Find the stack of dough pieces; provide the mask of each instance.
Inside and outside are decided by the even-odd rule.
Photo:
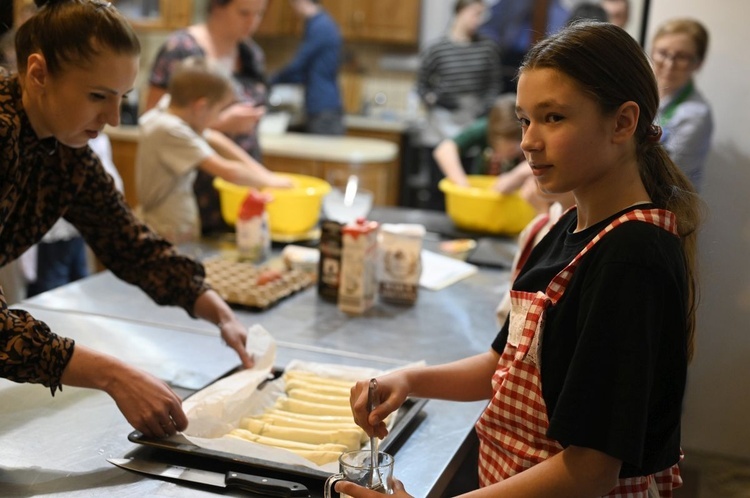
[[[303,371],[293,370],[284,374],[286,396],[279,397],[274,405],[258,416],[242,418],[239,427],[231,431],[228,435],[261,444],[287,449],[319,465],[335,462],[343,452],[360,449],[368,440],[366,433],[354,423],[349,401],[350,389],[354,381],[329,378]]]

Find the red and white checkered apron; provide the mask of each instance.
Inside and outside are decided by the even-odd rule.
[[[562,451],[562,445],[546,436],[549,424],[546,407],[542,394],[539,363],[544,324],[545,309],[559,301],[582,257],[606,234],[623,223],[631,221],[640,221],[653,224],[676,235],[676,219],[670,211],[657,209],[630,211],[608,225],[551,281],[545,292],[529,292],[511,291],[510,331],[507,344],[502,354],[492,380],[494,396],[476,424],[476,429],[480,442],[479,467],[479,481],[481,486],[486,486],[510,477]],[[649,476],[620,479],[618,486],[605,496],[615,498],[647,498],[652,482],[662,498],[672,498],[672,489],[680,486],[682,482],[677,465]]]

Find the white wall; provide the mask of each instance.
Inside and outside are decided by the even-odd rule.
[[[700,240],[702,291],[702,301],[699,309],[698,350],[690,372],[684,420],[684,447],[750,459],[750,257],[750,127],[750,31],[747,26],[748,0],[722,0],[711,2],[704,0],[652,0],[649,24],[650,34],[662,20],[677,16],[691,16],[706,24],[711,36],[707,58],[696,83],[713,106],[716,128],[702,192],[709,206],[709,214]]]

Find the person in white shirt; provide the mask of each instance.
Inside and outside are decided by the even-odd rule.
[[[204,58],[192,57],[182,61],[170,80],[168,91],[169,98],[140,117],[141,134],[136,162],[138,198],[143,219],[155,230],[174,244],[197,240],[201,233],[200,216],[192,184],[199,169],[233,183],[257,187],[291,187],[289,178],[272,173],[224,135],[207,127],[234,99],[233,87],[230,77],[215,63]]]

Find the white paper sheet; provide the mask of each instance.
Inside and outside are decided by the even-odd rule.
[[[338,472],[338,461],[320,466],[292,452],[226,436],[228,432],[238,427],[242,418],[261,414],[273,405],[278,397],[284,395],[284,379],[280,378],[267,383],[262,390],[256,389],[263,381],[268,379],[275,359],[276,345],[271,335],[258,324],[249,329],[247,349],[255,354],[256,366],[252,369],[244,370],[220,380],[195,394],[184,401],[183,406],[189,421],[188,429],[182,435],[193,444],[203,448],[256,458],[284,464],[299,465],[332,473]],[[351,380],[353,385],[357,380],[372,378],[385,372],[376,369],[296,361],[292,361],[284,371],[303,370],[312,372],[320,376]]]
[[[456,259],[423,249],[421,253],[422,263],[422,271],[420,279],[420,286],[430,290],[439,290],[470,276],[478,271],[477,266]]]

